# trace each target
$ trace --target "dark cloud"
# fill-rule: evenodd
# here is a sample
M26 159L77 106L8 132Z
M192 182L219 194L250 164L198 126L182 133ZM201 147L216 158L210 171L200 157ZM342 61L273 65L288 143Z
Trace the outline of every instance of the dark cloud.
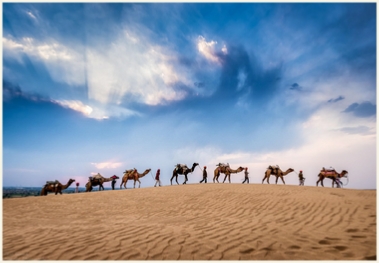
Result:
M349 106L343 112L347 113L352 112L356 117L360 117L363 118L372 116L376 115L376 106L369 102L364 102L360 104L358 103L354 103Z
M7 101L12 99L15 98L22 98L33 101L37 102L40 101L47 101L47 99L43 98L41 95L33 93L27 93L23 92L19 86L12 83L6 80L3 80L3 101Z
M339 98L333 99L328 100L328 103L332 103L337 102L341 100L346 99L342 96L337 97Z
M279 66L269 70L265 70L256 57L251 53L247 52L244 46L228 44L228 54L220 53L217 54L222 62L222 67L220 80L220 84L214 96L218 98L222 97L232 99L237 99L242 96L248 94L249 99L258 104L262 101L274 97L278 87L278 80L280 80L282 74L281 70L281 66ZM239 77L241 73L245 76L244 80L241 84L241 80Z
M298 91L302 90L302 87L297 83L295 83L291 85L290 89L293 90L298 90Z

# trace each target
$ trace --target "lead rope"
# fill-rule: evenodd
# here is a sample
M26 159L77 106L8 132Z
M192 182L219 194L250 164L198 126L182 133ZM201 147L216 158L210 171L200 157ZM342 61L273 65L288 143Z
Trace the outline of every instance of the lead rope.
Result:
M152 173L151 174L151 170L148 172L150 173L153 180L155 181L155 180Z

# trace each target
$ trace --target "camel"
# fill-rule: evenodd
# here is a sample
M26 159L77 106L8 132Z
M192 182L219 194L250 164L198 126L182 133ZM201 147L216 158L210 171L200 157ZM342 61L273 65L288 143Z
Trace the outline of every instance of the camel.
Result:
M332 184L333 189L334 187L334 183L336 183L338 187L339 185L338 181L337 183L337 177L338 179L346 176L347 173L348 175L348 171L344 170L341 171L341 173L336 172L335 170L329 171L322 169L318 175L319 178L317 182L316 181L316 186L318 186L318 183L321 182L321 186L324 187L323 182L324 179L327 178L331 179L333 181Z
M87 182L85 186L86 188L86 192L91 192L94 186L99 186L99 191L104 190L103 183L111 181L114 179L113 176L109 178L105 178L99 174L99 178L94 178L90 181ZM117 175L115 179L119 179L119 177Z
M287 169L288 170L284 172L278 167L269 166L266 171L265 174L264 179L263 177L262 183L262 185L267 177L267 182L269 185L269 179L270 175L272 175L276 176L276 184L277 184L279 177L280 177L284 185L285 183L283 176L284 176L294 171L295 170L291 168Z
M125 177L126 178L125 181L124 186L126 190L126 185L128 180L131 179L135 180L134 181L134 189L137 181L139 182L139 189L141 184L141 183L139 179L143 177L151 171L151 169L147 169L141 174L135 169L132 170L132 171L126 174L124 174L124 176L123 181ZM120 187L121 189L121 186Z
M215 184L215 180L219 183L218 179L221 173L224 173L225 175L223 182L224 183L226 179L227 177L229 181L230 184L231 182L230 175L233 173L238 173L244 170L244 168L242 167L240 167L236 170L231 169L229 166L218 166L214 171L214 176L213 181Z
M58 181L57 180L54 182L47 182L44 186L41 191L41 196L45 196L49 193L47 192L54 192L56 196L58 193L62 194L62 190L64 190L68 188L74 181L75 183L75 179L68 179L70 180L66 183L68 184L63 185Z
M121 179L120 189L122 189L122 185L124 185L125 190L126 188L126 181L127 183L129 173L130 173L135 169L131 169L129 170L125 170L122 180ZM134 178L130 178L128 179L132 179Z
M175 176L175 178L178 185L179 185L178 180L178 174L183 175L185 176L185 180L183 184L187 184L186 183L188 180L188 176L187 178L188 173L192 173L194 171L195 167L199 165L198 163L193 163L192 167L190 170L186 165L185 168L181 167L176 167L173 171L173 175L171 179L170 180L172 186L172 181Z

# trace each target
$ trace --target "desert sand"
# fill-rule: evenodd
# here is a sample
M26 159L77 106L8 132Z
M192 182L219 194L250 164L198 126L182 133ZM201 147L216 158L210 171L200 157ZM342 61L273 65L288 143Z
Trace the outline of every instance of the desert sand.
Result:
M210 260L327 260L376 259L376 190L359 190L287 185L235 184L219 184L207 183L169 186L85 193L54 195L3 200L3 260Z

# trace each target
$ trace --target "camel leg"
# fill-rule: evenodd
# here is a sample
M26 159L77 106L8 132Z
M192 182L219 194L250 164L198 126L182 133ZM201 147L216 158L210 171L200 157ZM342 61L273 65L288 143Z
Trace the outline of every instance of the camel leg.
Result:
M124 184L125 189L127 189L127 183L128 179L127 178Z
M262 184L263 184L267 176L266 175L265 173L264 179L263 177Z
M268 175L267 178L267 183L270 184L269 181L270 175Z
M139 179L137 179L139 183L139 187L137 188L140 188L141 183Z
M178 180L177 182L178 175L176 174L175 173L174 171L172 178L170 180L172 186L172 181L174 178L175 176L176 180L176 182L179 186Z
M218 179L221 173L219 169L217 169L214 175L213 183L214 181L214 184L216 179L217 183L219 183Z
M223 182L224 183L227 177L227 174L225 174L225 176Z
M134 187L135 189L136 181L136 180L134 180Z
M230 184L231 182L231 174L228 174L228 180Z
M279 177L280 176L276 176L276 179L275 184L277 184Z
M186 183L188 180L187 174L183 175L185 176L185 180L183 184L187 184Z
M283 176L280 177L284 185L285 185L285 182Z
M322 178L321 183L322 187L324 187L323 180Z

